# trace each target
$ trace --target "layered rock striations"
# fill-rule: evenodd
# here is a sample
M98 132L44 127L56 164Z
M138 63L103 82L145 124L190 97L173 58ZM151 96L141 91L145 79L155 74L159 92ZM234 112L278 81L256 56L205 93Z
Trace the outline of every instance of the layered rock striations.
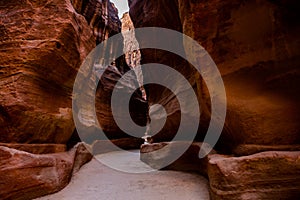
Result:
M299 38L297 34L299 30L299 24L295 19L298 15L295 11L296 5L294 1L284 2L262 2L252 1L246 2L236 1L228 2L212 1L208 2L180 1L157 2L143 1L130 1L130 14L136 28L152 26L162 27L180 31L191 37L201 44L211 55L220 70L226 88L228 107L224 133L220 142L222 147L233 150L244 144L269 145L284 145L299 144L300 131L298 110L299 90L297 86L299 82ZM157 54L144 50L142 58L143 63L156 61L168 64L181 72L179 67L172 66L169 62L164 62L164 58L176 58L168 53ZM210 104L210 99L204 84L198 82L198 95L203 106L209 110ZM148 86L150 104L155 98L161 98L160 91ZM180 63L186 74L191 74L192 70ZM144 76L154 76L145 72Z
M146 100L143 96L142 90L139 89L139 79L137 74L130 70L134 68L131 63L126 63L126 57L130 51L128 48L132 44L126 43L127 39L120 34L119 34L114 37L111 37L109 41L102 46L98 46L92 54L87 59L86 65L83 65L78 77L77 77L80 82L78 82L76 93L76 99L74 102L74 108L76 108L74 114L76 120L80 127L79 129L81 138L86 142L91 144L97 140L117 139L130 137L131 131L124 130L117 124L116 119L118 119L126 124L126 120L131 119L140 126L145 126L147 121L148 104ZM121 95L116 104L112 106L112 96L114 90ZM125 105L123 96L124 97L132 94L129 105ZM125 79L121 79L127 71L131 74ZM115 55L119 51L124 54L118 58ZM95 111L92 104L95 99ZM142 137L143 133L136 137ZM111 59L111 63L106 62ZM125 111L129 109L129 114ZM94 116L94 112L96 113L96 117ZM115 85L120 84L118 87ZM104 46L108 44L110 46Z
M211 199L296 199L299 195L299 145L300 141L299 112L299 68L300 62L299 39L300 25L298 19L300 14L296 11L299 7L297 1L238 1L188 1L147 1L129 0L130 14L136 28L157 26L180 31L194 39L207 50L217 65L224 82L227 98L227 113L225 126L217 147L218 152L226 155L214 154L207 157L207 174L210 182L211 194ZM177 61L177 65L184 67L185 75L195 81L197 94L203 109L202 117L210 116L210 96L201 77L196 77L187 66ZM156 54L147 50L142 52L142 63L157 61L168 65L181 72L179 67L163 60L164 58L175 61L176 57L165 52ZM171 107L172 103L163 101L162 90L149 85L146 89L150 104L156 101L162 103L166 108ZM172 126L164 125L169 129L163 133L174 135L176 131L176 117L168 115L171 121L175 122ZM170 138L156 137L156 142ZM155 76L155 74L149 74L145 71L144 76ZM180 110L177 104L172 110ZM149 160L155 164L160 160Z
M106 39L111 36L119 33L121 28L121 23L118 16L118 11L114 5L113 3L112 3L108 0L71 0L72 3L74 7L77 12L85 17L88 23L93 30L93 32L97 40L97 44L98 44Z
M104 39L120 31L120 22L117 16L117 9L108 1L80 1L61 0L27 1L5 1L0 1L0 158L0 175L2 179L0 183L0 199L30 199L58 191L67 185L72 175L82 165L90 160L91 156L82 144L67 152L66 144L69 140L75 128L72 115L72 93L74 81L79 68L85 58L96 45ZM100 11L99 6L105 9Z
M1 177L0 184L0 199L18 199L27 200L36 198L45 195L57 192L65 187L69 182L73 173L76 173L82 165L91 160L92 156L86 149L84 145L81 143L76 145L73 149L67 152L59 153L45 154L39 155L17 150L16 149L0 146L0 173Z
M1 10L0 29L1 33L0 52L0 96L0 127L1 131L0 138L0 142L9 143L50 143L65 144L70 137L74 129L71 106L71 99L72 89L76 74L79 67L84 58L95 45L95 39L90 28L83 16L79 15L74 9L70 1L67 0L63 1L1 1L0 6Z
M299 108L299 75L300 55L299 46L300 40L298 36L300 29L297 19L299 15L295 10L299 7L296 1L256 1L232 1L228 2L220 1L206 1L202 2L188 1L179 1L179 11L183 27L183 32L198 41L210 54L216 63L222 75L226 89L228 106L227 110L226 127L229 134L220 141L228 149L230 145L233 152L236 147L240 149L242 144L269 145L287 145L300 143Z
M177 93L175 94L166 87L156 84L149 84L145 86L148 101L150 107L155 104L159 104L163 106L166 112L167 116L166 122L164 126L158 133L153 136L154 141L164 141L171 140L175 135L179 127L181 119L181 112L187 112L182 110L181 109L177 97L179 93L184 93L188 90L183 88L187 85L181 85L182 83L170 76L164 74L168 73L163 71L159 72L155 72L148 68L144 68L143 73L144 79L150 80L161 79L172 81L172 85L177 85ZM129 13L135 28L152 27L156 27L167 28L175 31L182 32L182 25L178 11L178 2L173 0L153 2L155 1L136 1L129 1L130 9ZM200 77L193 76L196 74L196 70L184 59L170 52L157 49L141 49L141 64L157 63L172 67L174 69L183 75L197 94L200 99L201 94L197 92L198 85L196 83L200 81ZM167 40L164 41L164 45L171 49L184 49L182 42ZM194 117L188 112L186 113L187 118L183 119L186 131L185 136L190 134L189 131L190 123L194 123ZM199 132L202 133L206 130L208 114L204 109L202 113L203 117ZM150 119L153 125L149 131L158 129L154 124L159 124L163 117L155 117ZM148 41L142 35L138 35L137 40L141 46ZM159 35L153 35L150 40L156 43L159 41ZM191 102L190 106L198 106L198 102L194 105L195 102ZM200 133L198 137L204 137Z

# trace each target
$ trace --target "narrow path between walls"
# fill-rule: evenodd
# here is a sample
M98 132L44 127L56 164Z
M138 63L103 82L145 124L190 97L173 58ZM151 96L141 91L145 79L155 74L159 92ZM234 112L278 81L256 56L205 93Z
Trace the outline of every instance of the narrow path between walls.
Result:
M84 166L82 168L72 179L69 185L61 191L55 194L40 198L37 200L96 200L171 200L209 200L208 181L203 177L197 174L173 171L157 171L140 174L134 174L126 173L114 170L104 165L95 159ZM106 156L131 166L140 167L145 167L140 164L136 164L138 154L134 155L132 154L124 155L124 153L116 153L112 152L104 155ZM121 161L126 159L126 163Z

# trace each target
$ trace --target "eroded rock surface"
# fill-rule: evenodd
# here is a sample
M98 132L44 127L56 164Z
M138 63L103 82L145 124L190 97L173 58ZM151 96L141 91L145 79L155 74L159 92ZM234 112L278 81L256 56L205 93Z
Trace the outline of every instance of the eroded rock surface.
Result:
M186 131L186 135L193 134L189 132L190 123L195 122L195 117L191 115L191 112L181 109L177 97L178 93L185 93L188 89L181 87L183 83L171 76L165 71L154 71L146 67L143 71L144 80L150 80L161 79L168 80L171 84L176 86L177 93L175 95L172 91L165 87L157 84L149 84L145 86L148 101L150 106L157 104L162 105L166 111L167 117L165 125L158 133L153 136L154 141L167 141L172 139L175 135L178 129L183 112L188 117L184 118L185 123L181 123ZM180 20L178 2L174 0L160 1L142 1L134 0L129 2L130 9L129 13L135 28L152 27L158 27L171 29L175 31L182 32L182 24ZM196 70L188 64L186 60L170 52L157 49L141 49L141 64L158 63L171 67L182 74L190 84L200 99L200 94L197 89L197 83L201 79L195 76ZM183 41L176 41L166 40L164 45L171 49L183 49ZM159 123L163 118L158 116L150 119L154 126L151 126L150 133L151 136L151 130L156 130L159 128L154 125ZM201 126L199 130L206 130L207 124L204 120L207 120L206 111L202 111L203 116ZM147 42L143 35L138 35L137 40L142 47L145 42ZM154 44L158 41L159 35L152 35L151 40ZM188 103L194 107L194 102L198 107L198 102L192 101Z
M95 39L89 26L84 18L80 15L76 13L69 0L57 0L53 1L0 1L0 30L1 34L0 43L0 125L1 132L0 137L0 142L13 143L50 143L65 144L70 137L74 129L71 106L71 97L73 84L79 67L82 61L89 52L95 45Z
M145 0L141 1L134 0L129 2L130 6L130 14L136 28L140 27L155 26L168 28L183 32L197 41L208 51L216 63L221 73L226 89L228 106L225 127L220 143L224 150L230 153L238 144L282 145L299 144L300 140L299 113L299 67L299 39L298 34L300 30L299 22L295 19L299 17L296 11L297 6L296 1L267 1L263 2L257 1L251 1L243 2L238 0L229 2L217 1L161 1L153 2ZM190 68L177 60L174 66L170 61L166 63L164 59L175 60L174 55L162 54L145 50L142 58L142 62L155 61L168 65L181 72L178 64L184 69L186 77L193 72ZM201 78L194 77L190 79L197 81L198 95L202 110L202 117L206 118L210 111L210 97ZM173 103L164 103L163 96L169 95L161 95L163 90L151 85L147 88L150 104L156 101L162 103L167 109ZM166 126L169 130L175 130L176 126ZM179 106L173 106L172 109L175 113ZM155 76L144 71L145 76ZM170 117L176 125L176 117Z
M135 67L130 63L126 63L126 55L123 55L118 58L114 57L118 50L125 50L124 54L129 51L132 44L128 44L126 37L124 40L122 35L118 35L118 37L113 37L112 46L105 48L103 45L100 53L100 49L96 49L97 52L86 59L90 61L82 67L85 68L80 72L78 80L81 80L78 86L78 96L82 96L75 103L75 114L77 122L83 128L79 128L81 138L86 142L91 144L96 140L116 139L123 138L128 138L131 131L124 130L116 123L115 118L119 119L126 124L126 120L131 119L140 126L145 126L147 122L147 118L148 104L142 91L139 87L140 85L138 75L134 72L130 73L126 79L121 79L123 75ZM114 114L112 109L111 98L114 90L121 94L114 106ZM93 106L89 106L94 99L93 91L96 90L96 96L95 103L97 119L95 119L93 112ZM124 96L128 95L133 94L128 106L124 104ZM108 32L107 36L114 36L110 33L116 33L116 29L112 32ZM110 58L115 61L111 63L105 63ZM113 29L114 26L109 25L107 29ZM101 128L101 132L97 126L97 120ZM120 83L119 88L115 87L117 83ZM140 135L135 137L143 137L143 132ZM130 116L126 112L129 108ZM139 65L137 62L135 66ZM98 83L97 88L96 87L96 83ZM107 51L104 56L104 52Z
M199 157L200 153L200 148L202 148L202 153L211 155L216 153L214 150L209 152L210 147L209 144L196 142L192 143L181 155L176 153L182 151L182 149L185 149L187 142L182 141L178 142L167 142L148 144L143 144L140 149L140 159L154 169L162 169L183 171L196 172L201 174L207 177L207 169L208 157L201 158ZM179 159L175 159L171 164L168 164L169 161L174 159L177 154Z
M1 178L0 183L0 199L18 199L27 200L56 192L62 189L68 184L73 172L76 172L82 165L91 160L92 156L85 148L83 144L79 144L68 152L38 155L25 152L6 147L0 146L0 174Z
M116 19L117 11L109 1L105 1L105 5L100 4L100 1L96 1L96 7L91 6L92 1L82 1L81 4L89 5L83 12L75 1L65 0L51 0L35 1L31 0L13 1L0 1L0 146L0 199L30 199L59 191L68 184L73 171L75 172L92 157L82 144L67 152L67 144L75 128L72 113L72 91L75 77L82 62L99 41L119 31L120 27L120 21ZM105 7L105 12L100 12L98 5Z
M180 31L196 40L208 51L216 63L220 71L224 82L227 95L227 114L224 130L216 148L220 153L237 155L243 157L226 156L215 154L209 156L208 173L213 199L296 199L299 195L299 145L300 141L299 110L299 90L300 40L299 36L300 29L298 9L300 5L295 1L258 1L254 0L246 1L222 1L218 0L208 1L196 1L190 0L170 1L130 0L130 15L136 28L158 26ZM206 118L210 116L210 96L201 77L196 77L188 67L181 63L187 76L192 84L196 80L198 98L201 105L202 117ZM149 97L149 103L158 102L176 112L180 108L173 101L165 102L163 88L148 86L146 90ZM144 50L142 54L142 62L157 62L165 64L181 72L179 68L163 59L176 60L174 56L156 51ZM178 116L167 116L173 122L173 126L166 125L167 129L164 133L169 136L175 135ZM145 161L154 162L162 156L172 153L168 153L150 156ZM155 152L156 148L160 149L166 145L162 143L147 150ZM157 140L169 140L173 138L157 136ZM144 76L157 76L144 71ZM141 150L147 152L145 145Z
M92 29L97 41L97 44L103 41L109 37L113 35L120 33L121 23L118 17L118 11L114 5L114 4L109 1L111 0L71 0L72 3L76 11L85 17L88 23Z
M300 26L298 19L300 14L296 11L299 5L296 1L243 1L237 0L228 2L216 0L212 1L179 1L179 11L184 33L190 36L200 43L210 54L216 63L222 75L226 89L228 106L225 128L228 134L224 134L220 142L224 149L234 149L238 144L263 145L288 145L300 143L299 108L299 90L300 40L299 36ZM209 102L208 94L204 92L203 97L204 101Z
M300 155L300 151L289 152L281 151L269 151L242 157L235 157L220 155L209 155L208 170L208 174L211 191L211 199L218 199L227 200L232 199L240 199L244 200L249 199L297 199L300 194L300 165L299 161Z

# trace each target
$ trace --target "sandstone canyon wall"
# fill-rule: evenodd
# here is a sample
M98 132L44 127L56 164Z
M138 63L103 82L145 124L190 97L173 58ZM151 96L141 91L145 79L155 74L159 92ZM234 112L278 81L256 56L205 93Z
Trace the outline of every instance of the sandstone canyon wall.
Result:
M89 27L84 18L76 13L69 1L63 1L51 2L43 1L33 3L25 1L16 2L8 1L1 1L1 104L1 133L0 142L29 143L52 143L63 144L67 142L73 131L74 125L72 121L71 106L71 95L73 82L81 62L84 58L95 45L95 40Z
M1 148L0 155L1 159L0 170L1 177L0 186L0 199L30 199L60 190L67 185L71 176L81 165L91 159L91 155L80 145L66 153L66 144L69 140L75 128L72 115L72 94L73 84L78 70L82 62L88 54L98 43L112 35L120 32L120 21L117 14L117 10L109 0L104 1L92 0L72 1L68 0L18 1L11 1L5 0L0 2L0 144Z
M242 153L243 145L249 144L262 145L288 145L300 143L299 110L299 56L300 52L299 47L300 40L298 36L300 29L297 19L300 15L295 11L299 7L296 1L232 1L228 2L220 1L199 2L189 1L179 1L180 13L183 26L183 32L198 41L210 54L216 63L222 75L226 89L228 102L226 126L230 135L224 138L224 145L234 144L238 146L235 153Z
M152 2L146 1L129 1L130 7L130 14L136 28L154 26L167 28L179 31L191 37L201 44L210 54L216 63L221 73L225 86L228 104L227 114L224 132L220 141L220 146L232 152L239 153L249 145L288 145L300 143L299 108L297 104L299 100L299 36L299 23L296 19L298 15L296 11L296 1L233 1L229 2L217 1L166 1ZM193 70L184 63L179 63L180 67L172 66L170 62L165 62L164 58L175 58L166 53L158 54L150 53L145 50L142 54L143 63L157 61L168 64L190 78ZM191 76L198 84L198 95L204 110L204 117L208 114L210 103L209 95L205 88L205 84L200 78ZM153 86L148 89L150 103L161 97L161 92ZM144 72L145 76L154 76Z
M135 28L152 27L158 27L171 29L177 31L182 32L182 25L178 10L178 1L168 0L166 1L153 2L149 1L130 1L130 10L129 12ZM148 100L150 106L157 104L161 105L165 108L167 115L166 122L164 126L158 133L153 136L154 141L167 141L172 139L177 131L181 120L181 111L176 95L179 93L183 93L187 90L184 89L176 94L172 92L167 88L157 84L150 84L145 86ZM141 49L142 58L141 59L141 64L158 63L171 67L182 74L187 80L200 99L201 94L199 93L200 89L197 84L200 80L199 77L194 76L196 73L196 69L189 65L189 63L179 56L177 56L173 53L157 49ZM174 85L180 85L181 83L174 81L172 76L158 77L162 74L159 72L153 72L153 70L143 69L143 75L145 79L153 80L153 77L160 79L170 79ZM198 137L203 138L203 134L207 128L207 123L209 115L208 109L203 105L201 105L203 109L201 114L202 114ZM179 42L169 40L164 40L166 46L173 49L183 49L183 44ZM189 132L190 123L194 123L194 118L187 113L184 114L187 114L187 119L182 119L186 121L184 129L186 130L185 136L189 137L190 133ZM142 46L145 40L142 35L138 35L137 39ZM156 119L150 118L154 125L159 124L160 118ZM157 43L159 35L155 35L151 39L153 43ZM151 127L151 129L156 130L158 127Z
M227 98L227 115L223 132L216 148L219 154L209 155L207 162L207 174L209 179L212 199L298 199L300 190L299 163L300 126L299 121L299 90L300 40L299 36L300 30L299 17L297 1L261 1L257 0L243 1L223 1L215 0L211 1L175 0L160 1L140 0L129 0L130 14L136 28L157 26L179 31L193 38L207 50L217 65L224 81ZM197 95L203 110L202 117L206 118L210 116L210 96L201 77L193 76L193 70L183 62L176 61L176 65L163 59L173 60L177 58L165 52L158 53L150 50L142 50L142 63L155 62L166 64L184 74L189 79L191 83L195 82ZM146 88L150 106L154 102L162 103L167 109L171 107L173 111L181 109L172 100L168 102L161 98L164 89L151 85ZM165 124L166 131L161 131L169 136L154 136L157 142L171 139L176 131L177 116L169 114L167 119L176 125ZM145 71L143 76L156 76ZM201 128L198 134L203 135ZM160 155L162 159L166 155Z

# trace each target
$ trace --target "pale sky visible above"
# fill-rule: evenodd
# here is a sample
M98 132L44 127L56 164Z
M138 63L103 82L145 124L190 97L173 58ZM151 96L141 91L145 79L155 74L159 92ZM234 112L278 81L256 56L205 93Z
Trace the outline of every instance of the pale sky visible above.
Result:
M113 3L114 3L117 8L119 12L118 15L119 13L119 15L120 20L123 15L123 13L127 12L129 10L128 5L128 1L126 0L109 0Z

